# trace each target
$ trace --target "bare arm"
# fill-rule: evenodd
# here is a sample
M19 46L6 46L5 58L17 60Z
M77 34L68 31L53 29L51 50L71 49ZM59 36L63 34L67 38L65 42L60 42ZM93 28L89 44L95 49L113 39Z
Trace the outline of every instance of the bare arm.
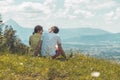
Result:
M58 48L61 52L61 54L65 59L66 57L65 53L60 43L58 44Z

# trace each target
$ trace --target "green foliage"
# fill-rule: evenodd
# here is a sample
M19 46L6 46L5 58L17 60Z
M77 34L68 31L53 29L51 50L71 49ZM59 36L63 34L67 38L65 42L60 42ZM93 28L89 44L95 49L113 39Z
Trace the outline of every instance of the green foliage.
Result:
M0 46L0 50L4 52L5 51L7 50L8 51L11 53L21 53L22 54L27 53L28 49L28 47L22 43L21 44L21 40L18 38L17 37L15 34L17 32L11 27L13 26L10 26L6 25L5 30L2 32L4 33L0 38L0 44L1 42Z
M2 34L2 29L0 24L0 37Z
M0 80L119 80L120 78L120 64L101 59L97 59L92 57L85 56L79 53L74 55L72 56L74 57L67 59L69 60L65 60L60 57L54 60L51 60L51 58L34 57L27 55L18 55L6 53L4 53L0 55L0 65L3 65L1 66L0 67ZM90 74L94 72L97 72L101 74L98 76L93 76Z

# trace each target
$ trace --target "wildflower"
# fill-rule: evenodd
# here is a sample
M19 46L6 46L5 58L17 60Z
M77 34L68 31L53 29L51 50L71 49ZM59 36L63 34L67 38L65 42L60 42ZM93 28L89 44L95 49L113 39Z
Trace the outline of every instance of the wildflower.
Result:
M93 77L99 77L100 76L100 72L92 72L91 75Z
M23 63L20 63L20 65L23 65Z

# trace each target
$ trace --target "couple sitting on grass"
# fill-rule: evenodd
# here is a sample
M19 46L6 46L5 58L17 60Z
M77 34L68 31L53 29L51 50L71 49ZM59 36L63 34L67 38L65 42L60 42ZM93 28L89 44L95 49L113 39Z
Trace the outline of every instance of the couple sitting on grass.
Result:
M43 27L39 25L38 25L36 26L35 26L34 30L33 35L30 36L29 43L31 47L31 48L33 51L33 55L36 56L41 55L39 56L45 57L49 56L53 59L54 59L60 55L62 55L65 59L66 57L64 50L62 48L61 40L59 36L56 34L59 32L59 28L56 26L51 27L48 31L48 33L43 33Z

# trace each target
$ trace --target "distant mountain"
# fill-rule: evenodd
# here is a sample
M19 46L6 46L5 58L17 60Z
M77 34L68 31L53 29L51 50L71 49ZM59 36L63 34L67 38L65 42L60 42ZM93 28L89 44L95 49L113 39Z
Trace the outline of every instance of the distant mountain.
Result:
M108 34L94 35L86 35L77 37L75 36L71 38L66 39L66 41L70 40L68 41L72 42L76 41L74 42L79 42L89 44L87 43L92 44L99 44L103 43L101 44L106 43L112 43L119 42L120 40L120 33L115 33L113 34L114 33Z
M67 28L67 29L60 29L60 31L61 33L66 33L66 34L68 33L68 34L73 34L74 35L75 34L81 35L84 36L84 35L102 35L102 34L109 34L110 32L108 32L100 29L95 29L95 28ZM66 32L68 32L66 33Z
M65 41L69 41L76 42L74 41L81 42L83 40L84 42L84 38L82 37L87 36L85 37L89 36L87 37L92 36L98 36L102 35L113 34L111 33L100 29L88 28L72 28L74 29L71 28L69 29L60 29L60 33L59 33L63 40ZM93 39L94 39L94 38L93 37ZM88 40L87 39L87 41L88 41Z
M17 22L12 19L10 19L6 21L5 24L6 25L11 25L13 29L17 30L21 29L19 30L23 30L23 27L18 24Z

